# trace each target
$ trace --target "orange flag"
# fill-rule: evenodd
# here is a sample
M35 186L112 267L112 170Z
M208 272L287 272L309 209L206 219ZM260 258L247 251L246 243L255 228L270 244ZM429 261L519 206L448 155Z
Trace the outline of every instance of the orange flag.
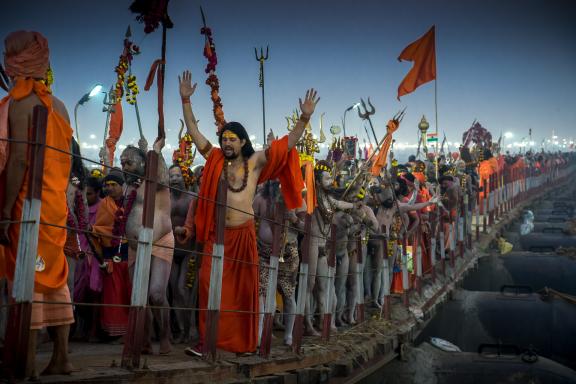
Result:
M115 151L117 142L118 142L123 130L123 112L122 110L121 97L117 102L114 108L114 112L110 115L109 130L109 135L106 141L106 143L110 164L108 165L113 166L114 156Z
M397 130L399 126L398 122L394 120L390 120L387 125L387 132L385 136L381 145L380 151L377 156L372 166L371 170L372 176L378 176L387 163L387 156L391 145L392 139L392 134Z
M430 30L423 36L406 47L399 56L397 60L413 61L414 65L398 87L398 100L404 95L413 92L419 86L428 82L436 79L435 35L435 26L432 26Z

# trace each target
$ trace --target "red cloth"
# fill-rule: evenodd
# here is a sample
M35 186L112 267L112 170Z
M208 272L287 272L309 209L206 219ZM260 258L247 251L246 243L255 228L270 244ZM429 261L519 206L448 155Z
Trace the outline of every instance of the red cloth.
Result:
M123 114L121 98L122 97L118 96L119 98L114 108L114 112L110 115L109 135L106 141L106 145L108 152L109 165L113 167L114 158L114 154L116 149L116 145L122 133L123 129Z
M111 273L103 272L102 285L102 294L101 299L103 304L120 304L125 305L130 303L131 297L131 280L129 275L128 264L127 260L114 264ZM113 307L105 305L101 307L100 315L102 328L109 336L119 336L124 335L127 331L129 319L129 307Z
M261 173L257 184L259 184L271 179L279 179L284 200L288 210L301 207L303 202L301 192L304 186L300 169L298 153L294 148L288 152L288 135L273 142L268 150L268 161ZM218 183L224 166L224 156L221 150L213 149L210 154L205 165L201 182L195 222L196 226L196 240L202 243L206 242L215 231L215 203L217 195Z
M419 39L407 46L401 53L398 58L399 61L403 60L415 62L413 66L401 83L398 88L398 100L404 95L413 92L419 86L432 80L436 79L435 37L435 26L432 26L428 32Z
M241 225L226 228L224 235L224 260L221 297L221 310L219 319L217 347L232 352L242 353L255 351L258 343L258 311L259 307L258 288L258 254L254 221L250 220ZM201 340L206 340L206 312L210 282L210 276L212 260L211 256L214 240L213 236L205 243L199 276L199 328Z

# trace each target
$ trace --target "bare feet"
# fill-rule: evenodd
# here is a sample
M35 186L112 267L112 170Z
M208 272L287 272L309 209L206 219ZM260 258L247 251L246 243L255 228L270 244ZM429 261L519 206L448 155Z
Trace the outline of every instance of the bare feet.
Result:
M160 345L159 354L161 355L165 355L171 353L172 349L172 347L170 341L166 338L167 339L161 340Z
M62 362L58 362L50 361L49 365L42 371L41 375L68 375L77 370L67 361Z
M306 336L321 336L319 332L317 331L312 327L307 327L304 334Z

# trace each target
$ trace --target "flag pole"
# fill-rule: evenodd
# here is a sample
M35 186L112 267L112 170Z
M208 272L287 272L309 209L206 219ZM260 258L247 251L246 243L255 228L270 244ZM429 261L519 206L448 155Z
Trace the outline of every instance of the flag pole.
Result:
M434 82L434 93L435 115L435 131L437 140L436 140L435 163L435 170L436 180L438 183L439 175L439 167L438 160L439 156L438 139L438 117L437 88L438 76L437 65L436 70ZM435 40L434 44L435 56L436 64L437 62L437 48L436 50L437 45ZM435 31L434 32L434 39L436 40L437 33L436 32L436 26L434 26Z

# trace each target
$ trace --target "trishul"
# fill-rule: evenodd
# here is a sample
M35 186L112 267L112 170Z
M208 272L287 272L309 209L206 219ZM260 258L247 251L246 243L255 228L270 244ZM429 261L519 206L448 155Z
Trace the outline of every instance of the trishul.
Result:
M369 97L368 100L368 104L370 108L369 110L367 107L365 101L361 98L360 100L362 108L365 110L362 114L360 106L358 109L358 114L361 119L366 120L369 122L371 129L372 132L376 143L378 143L378 140L374 130L372 122L370 118L371 115L375 114L375 107L371 104L370 99Z
M262 103L263 125L263 142L266 143L266 136L265 113L265 104L264 71L264 61L268 60L269 54L269 46L266 47L266 53L264 56L263 48L260 48L260 56L256 48L254 48L255 56L256 59L259 63L259 86L262 90Z

